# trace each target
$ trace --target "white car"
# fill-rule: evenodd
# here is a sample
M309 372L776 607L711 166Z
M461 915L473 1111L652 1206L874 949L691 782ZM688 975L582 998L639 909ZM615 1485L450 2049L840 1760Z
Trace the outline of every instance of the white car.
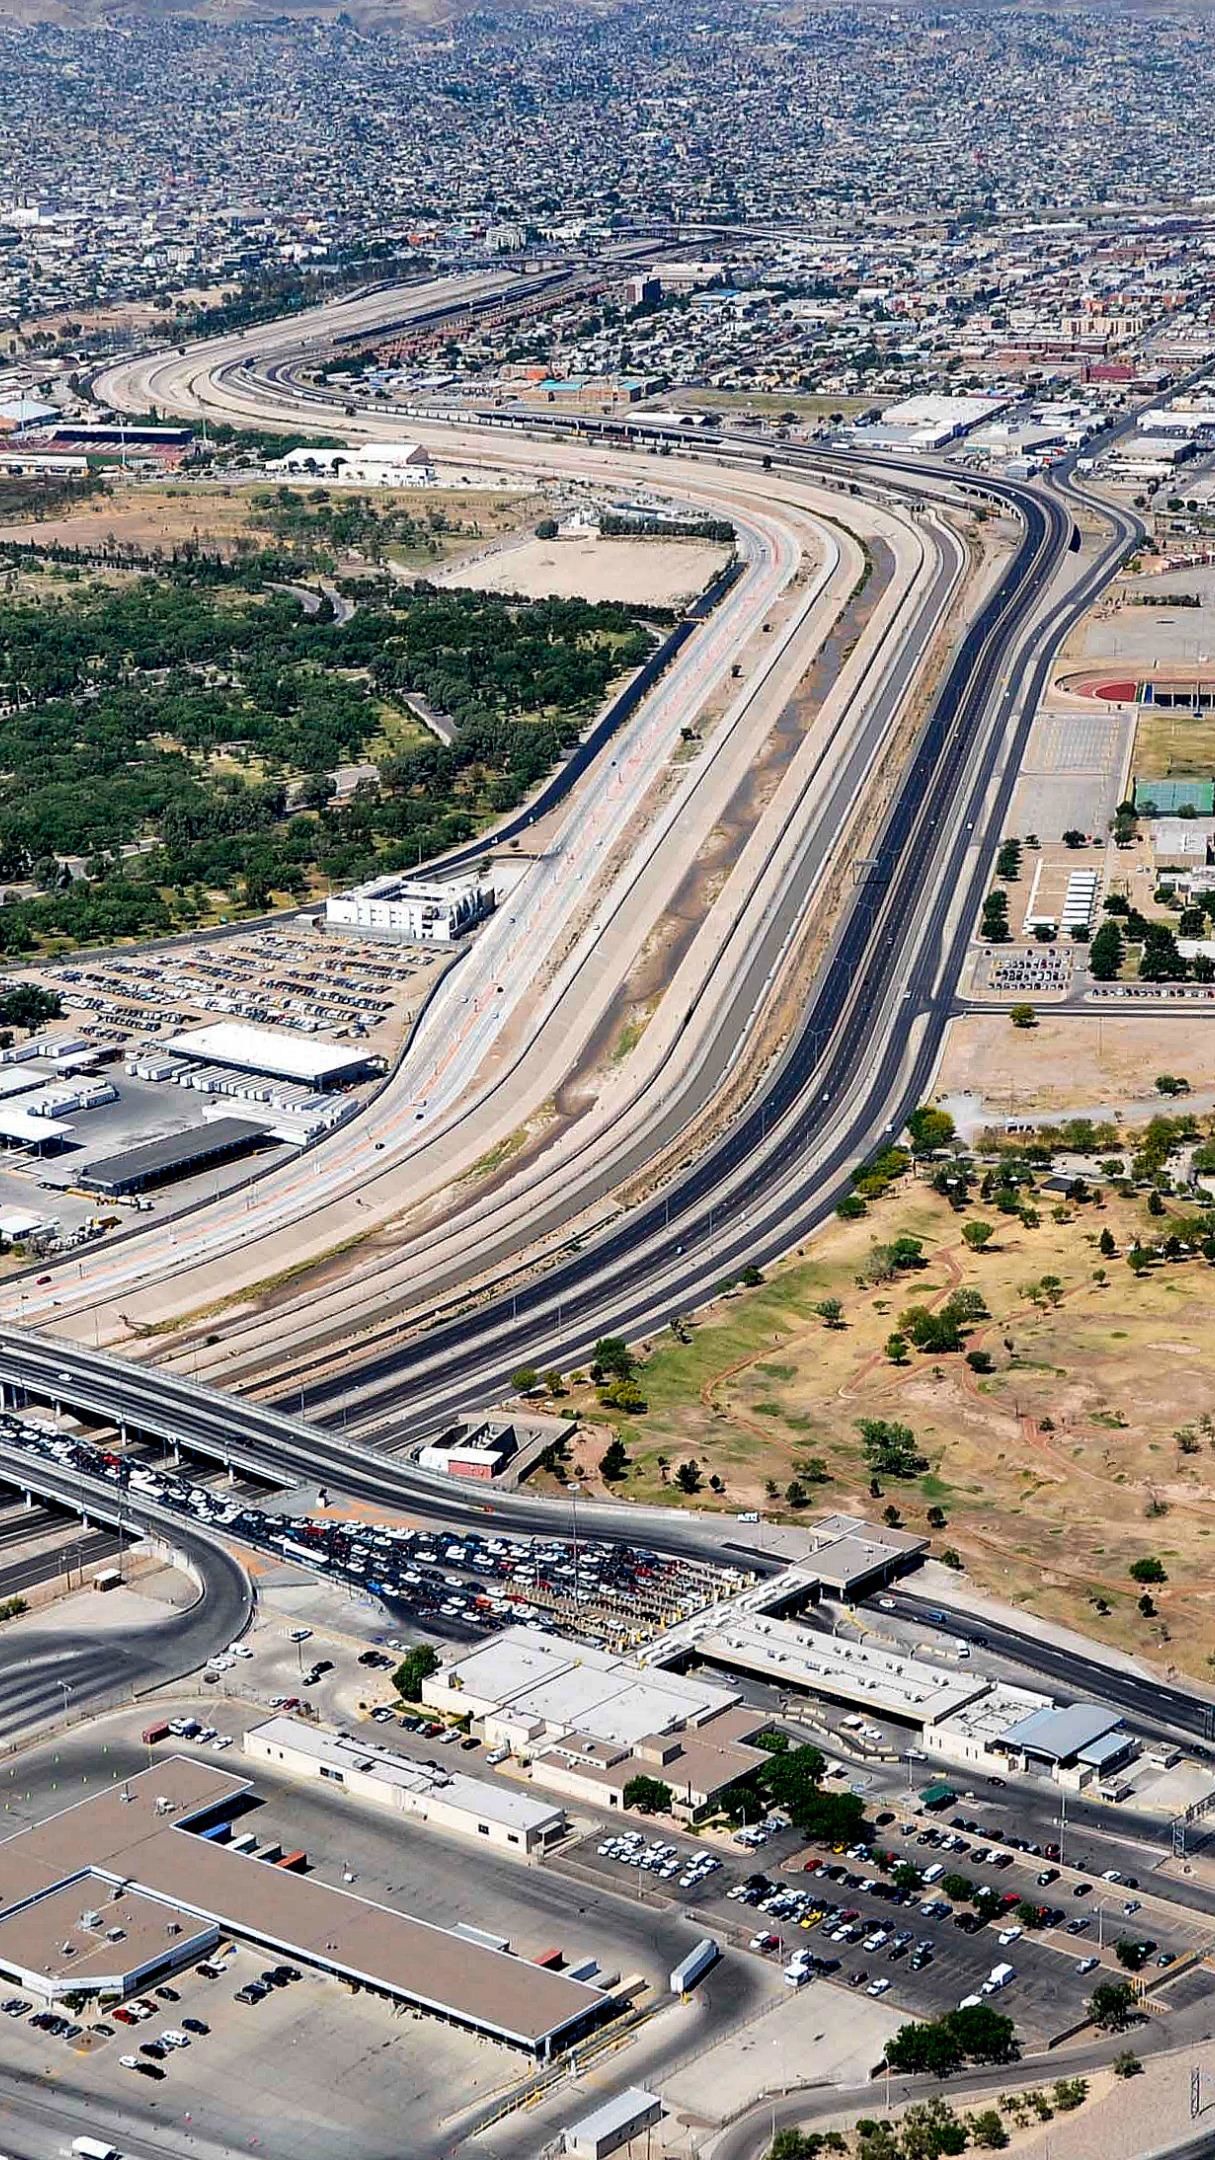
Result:
M136 2069L139 2065L139 2058L133 2054L126 2054L119 2057L120 2066L130 2070Z
M240 1643L230 1646L228 1654L235 1658L246 1659L252 1659L254 1655L252 1648L245 1644Z
M1021 1927L1013 1926L1000 1931L997 1938L998 1942L1001 1946L1007 1946L1020 1939L1022 1932Z
M869 1997L880 1997L890 1990L891 1983L889 1979L882 1977L871 1981L865 1991Z
M288 1639L295 1643L300 1643L311 1638L313 1630L306 1626L300 1626L289 1631Z

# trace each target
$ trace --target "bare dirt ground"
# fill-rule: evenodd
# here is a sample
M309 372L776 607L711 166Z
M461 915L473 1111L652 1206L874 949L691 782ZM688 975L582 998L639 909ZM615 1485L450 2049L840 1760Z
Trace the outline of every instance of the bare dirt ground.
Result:
M257 509L256 498L275 491L279 483L264 476L222 482L181 479L150 482L118 480L104 493L59 516L0 525L0 538L41 546L56 544L98 552L110 547L165 551L192 542L229 554L242 538L263 546L277 544ZM483 546L486 538L513 531L535 502L525 491L438 489L428 490L366 490L368 498L380 512L401 508L424 523L430 512L442 512L458 530L437 536L444 554L454 558ZM329 499L340 508L343 493L334 489ZM293 491L305 497L308 488Z
M1215 1015L1198 1011L1151 1016L1145 1014L1111 1017L1054 1013L1040 1007L1034 1029L1014 1029L1005 1013L969 1014L952 1022L936 1089L940 1097L972 1096L979 1126L1040 1114L1076 1113L1104 1117L1146 1115L1166 1107L1153 1084L1158 1073L1188 1077L1195 1094L1215 1083Z
M1040 1192L1032 1228L979 1202L963 1216L910 1176L858 1222L833 1224L805 1257L775 1268L762 1288L721 1300L680 1341L670 1332L657 1339L639 1374L648 1411L629 1417L602 1411L589 1390L574 1390L600 1423L610 1417L626 1441L630 1465L620 1496L676 1501L675 1470L693 1458L704 1481L694 1503L790 1516L784 1488L796 1476L808 1487L808 1509L896 1507L905 1526L923 1532L930 1505L945 1513L933 1549L956 1548L975 1582L1042 1615L1201 1676L1215 1647L1215 1376L1208 1352L1215 1315L1215 1271L1202 1260L1163 1264L1138 1278L1125 1263L1130 1240L1150 1225L1142 1199L1065 1205ZM975 1371L961 1352L891 1361L884 1346L909 1305L936 1306L960 1286L980 1290L991 1318L975 1325L965 1349L990 1355L991 1374ZM858 1420L883 1419L909 1425L929 1469L873 1494ZM905 1233L923 1240L923 1266L890 1282L859 1287L874 1245ZM1143 1614L1129 1565L1150 1555L1161 1559L1168 1581L1151 1593L1158 1611ZM600 1441L584 1433L573 1446L570 1471L595 1483ZM972 1255L961 1234L970 1215L997 1226L991 1247ZM814 1308L838 1298L844 1324L831 1327ZM1097 1239L1108 1226L1117 1252L1102 1257Z
M438 582L455 583L478 590L540 598L569 598L677 605L695 597L727 559L727 549L710 542L692 540L568 539L545 541L529 536L449 568Z

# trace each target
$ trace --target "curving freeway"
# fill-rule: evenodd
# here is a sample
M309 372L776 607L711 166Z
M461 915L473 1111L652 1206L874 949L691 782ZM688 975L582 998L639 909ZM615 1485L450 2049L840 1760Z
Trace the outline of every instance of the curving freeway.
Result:
M0 1747L55 1719L169 1683L199 1669L211 1655L244 1632L253 1611L253 1587L243 1566L224 1544L166 1511L118 1494L104 1482L57 1470L40 1459L5 1449L13 1483L37 1497L54 1500L92 1520L113 1524L127 1537L146 1533L161 1539L181 1556L198 1590L192 1603L180 1611L150 1606L148 1625L108 1630L92 1641L30 1624L20 1629L20 1659L5 1660L0 1670Z
M739 1264L784 1253L829 1214L856 1162L898 1126L929 1082L951 1007L960 963L1024 740L1053 649L1135 538L1135 521L1108 511L1109 536L1096 561L1082 569L1068 547L1073 531L1066 473L1057 493L984 480L979 492L1019 521L1020 539L954 655L932 709L898 778L879 839L869 855L795 1034L746 1109L704 1153L671 1178L660 1195L532 1278L403 1340L393 1331L360 1347L349 1372L312 1374L305 1354L280 1395L320 1420L342 1406L363 1432L398 1437L498 1394L521 1362L570 1365L606 1330L636 1337L694 1306ZM182 1380L168 1373L92 1367L89 1384L142 1417L149 1392L180 1418ZM348 1450L286 1418L274 1438L345 1484L356 1471ZM857 473L853 460L781 451L760 483L775 490L787 475ZM921 498L935 476L917 461L884 460L875 470L883 490ZM230 1427L249 1445L267 1445L263 1408L229 1404ZM380 1491L417 1492L416 1472L368 1460L361 1460ZM214 355L188 363L188 404L232 363ZM756 450L721 439L710 451L715 461L755 468ZM8 1329L0 1340L0 1371L21 1378L20 1338ZM286 393L266 390L266 416L282 417ZM72 1370L87 1353L62 1352Z

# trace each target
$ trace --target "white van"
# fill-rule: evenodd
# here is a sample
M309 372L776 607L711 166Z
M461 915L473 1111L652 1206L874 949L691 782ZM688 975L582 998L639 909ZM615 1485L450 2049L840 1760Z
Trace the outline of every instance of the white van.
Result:
M943 1863L934 1863L924 1870L922 1881L926 1884L932 1884L940 1880L946 1871Z
M122 2153L116 2148L107 2142L87 2136L82 2136L73 2140L70 2150L77 2160L124 2160Z

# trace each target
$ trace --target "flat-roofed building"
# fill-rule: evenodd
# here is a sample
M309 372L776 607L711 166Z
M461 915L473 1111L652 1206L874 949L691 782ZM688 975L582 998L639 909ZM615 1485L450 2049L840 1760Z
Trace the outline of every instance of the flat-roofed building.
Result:
M218 1022L186 1030L160 1046L174 1057L290 1081L317 1091L357 1081L376 1068L377 1062L365 1048L322 1040L308 1034L238 1022Z
M479 878L421 881L388 875L330 897L326 903L326 924L332 928L353 930L406 943L452 944L482 920L495 906L494 888Z
M173 1903L121 1887L90 1868L40 1895L0 1914L0 1977L48 2002L81 1992L127 1997L205 1955L219 1941L219 1927Z
M81 1886L81 1911L98 1909L99 1884L147 1902L184 1926L200 1921L199 1941L213 1928L543 2058L585 2034L608 2010L605 1992L519 1957L197 1835L248 1803L250 1781L179 1754L0 1841L0 1944L9 1925L14 1954L42 1993L54 1989L63 1954L47 1954L45 1972L24 1965L31 1949L46 1939L24 1915L42 1901ZM75 1992L98 1993L110 1973L89 1979L83 1963L75 1966ZM141 1906L138 1927L149 1925Z
M246 1731L243 1748L252 1759L265 1761L302 1777L328 1781L353 1797L431 1824L437 1830L472 1839L523 1857L546 1848L566 1833L564 1809L507 1784L474 1778L444 1766L434 1769L379 1743L348 1738L289 1716L277 1716Z
M924 1730L936 1725L986 1689L987 1681L863 1642L829 1637L771 1615L741 1612L731 1615L719 1631L707 1631L697 1639L697 1652L712 1663L744 1671L860 1710Z
M431 1707L479 1718L489 1738L515 1746L558 1740L571 1733L630 1749L653 1735L700 1726L739 1700L737 1691L695 1676L641 1666L632 1660L587 1644L570 1645L531 1627L510 1627L464 1656L457 1656L421 1684L423 1701Z
M605 2160L658 2123L664 2111L659 2097L640 2088L630 2088L623 2093L606 2101L563 2131L561 2150L575 2160Z

